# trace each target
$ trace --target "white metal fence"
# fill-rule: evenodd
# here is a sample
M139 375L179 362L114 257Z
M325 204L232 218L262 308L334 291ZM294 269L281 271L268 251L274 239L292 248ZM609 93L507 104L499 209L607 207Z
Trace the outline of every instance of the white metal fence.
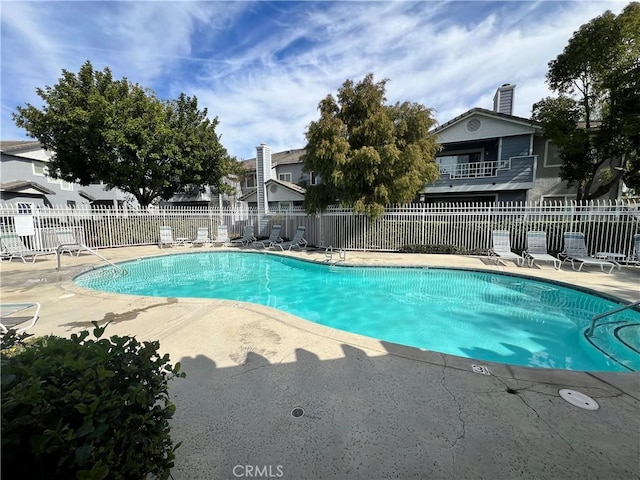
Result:
M157 244L159 239L159 227L165 225L172 227L174 237L195 238L198 227L207 227L212 237L216 235L218 225L227 225L231 236L240 236L245 225L251 224L260 237L267 237L273 224L282 224L282 236L292 238L298 225L305 225L309 244L323 248L329 246L351 250L395 251L407 245L452 246L462 253L483 253L490 247L492 229L510 230L512 247L517 251L525 248L525 235L528 230L541 230L547 232L549 250L554 253L562 250L562 234L568 231L584 232L590 251L608 251L629 254L632 248L632 236L640 231L640 204L621 201L603 201L582 204L572 203L533 204L525 203L476 204L462 203L436 204L418 204L388 207L382 217L372 223L365 215L353 213L350 209L332 208L319 215L308 215L302 210L274 211L265 216L254 210L207 207L175 207L146 210L119 210L104 208L41 207L9 204L0 204L0 233L17 232L33 248L54 250L57 245L56 230L63 228L73 230L78 240L93 248Z

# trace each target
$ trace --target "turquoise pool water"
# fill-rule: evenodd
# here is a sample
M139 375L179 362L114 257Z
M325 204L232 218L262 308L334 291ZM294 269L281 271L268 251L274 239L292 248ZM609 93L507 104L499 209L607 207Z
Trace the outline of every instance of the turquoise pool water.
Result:
M556 284L507 275L464 270L431 268L392 268L331 266L261 253L233 252L203 252L147 258L120 264L128 272L124 276L112 267L98 269L76 277L76 283L87 288L117 293L164 297L189 297L237 300L270 306L320 324L386 341L465 357L531 367L594 371L619 371L640 370L640 354L631 352L603 327L595 333L605 336L596 343L586 340L583 333L594 315L616 308L619 304L598 296ZM640 312L628 310L607 318L606 324L612 328L621 324L632 327L624 333L633 336L640 325Z

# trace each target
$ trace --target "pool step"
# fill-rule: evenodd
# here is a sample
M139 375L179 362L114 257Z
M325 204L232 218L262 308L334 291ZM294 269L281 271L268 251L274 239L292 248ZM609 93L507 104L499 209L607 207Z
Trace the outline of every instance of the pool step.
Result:
M631 371L639 371L632 367L640 364L640 323L621 320L610 320L612 321L599 323L595 328L592 336L586 336L586 329L582 332L584 339L590 347L598 350L606 355L611 359Z

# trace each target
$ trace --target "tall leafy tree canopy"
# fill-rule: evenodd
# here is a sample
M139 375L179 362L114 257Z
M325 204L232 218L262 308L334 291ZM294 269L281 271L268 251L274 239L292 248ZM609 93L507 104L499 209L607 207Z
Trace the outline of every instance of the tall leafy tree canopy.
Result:
M357 211L366 213L372 220L383 214L385 205L411 202L426 183L437 179L439 175L434 159L439 148L435 136L429 131L435 124L431 110L419 104L406 102L386 106L385 90L386 80L375 83L372 74L368 74L361 82L345 81L336 98L329 95L319 103L320 119L310 123L306 133L307 145L303 158L305 171L312 172L321 177L321 184L309 186L305 199L305 208L309 213L323 210L328 206L338 202Z
M49 167L52 176L84 185L102 182L109 188L118 188L129 193L144 207L159 197L167 199L177 192L194 186L213 185L222 190L230 188L222 181L227 174L238 174L238 164L221 144L215 130L219 119L207 119L207 109L200 110L196 98L181 94L177 100L162 101L151 91L125 79L114 80L109 68L97 72L88 60L77 74L64 70L58 83L52 87L38 88L37 93L46 105L39 109L30 104L18 108L13 117L16 124L25 129L30 136L39 140L44 148L54 152Z
M548 65L547 82L558 96L545 98L533 106L533 118L541 122L544 132L558 147L563 164L559 175L570 186L577 186L577 200L589 200L601 197L617 186L622 179L629 188L640 189L640 3L631 3L617 16L609 11L585 24L574 34L561 54Z

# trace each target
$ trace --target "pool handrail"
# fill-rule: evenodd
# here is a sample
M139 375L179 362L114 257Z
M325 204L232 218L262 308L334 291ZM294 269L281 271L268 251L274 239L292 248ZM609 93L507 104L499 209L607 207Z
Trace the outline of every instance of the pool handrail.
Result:
M590 326L585 333L586 337L592 337L596 322L601 319L614 314L634 307L640 305L640 300L635 302L631 303L607 312L597 315L592 318Z
M126 274L126 269L115 264L87 246L81 243L74 243L72 244L61 244L56 248L57 266L56 271L60 272L61 268L61 261L60 261L62 253L66 247L72 246L79 247L86 250L90 253L98 257L103 260L110 265Z

